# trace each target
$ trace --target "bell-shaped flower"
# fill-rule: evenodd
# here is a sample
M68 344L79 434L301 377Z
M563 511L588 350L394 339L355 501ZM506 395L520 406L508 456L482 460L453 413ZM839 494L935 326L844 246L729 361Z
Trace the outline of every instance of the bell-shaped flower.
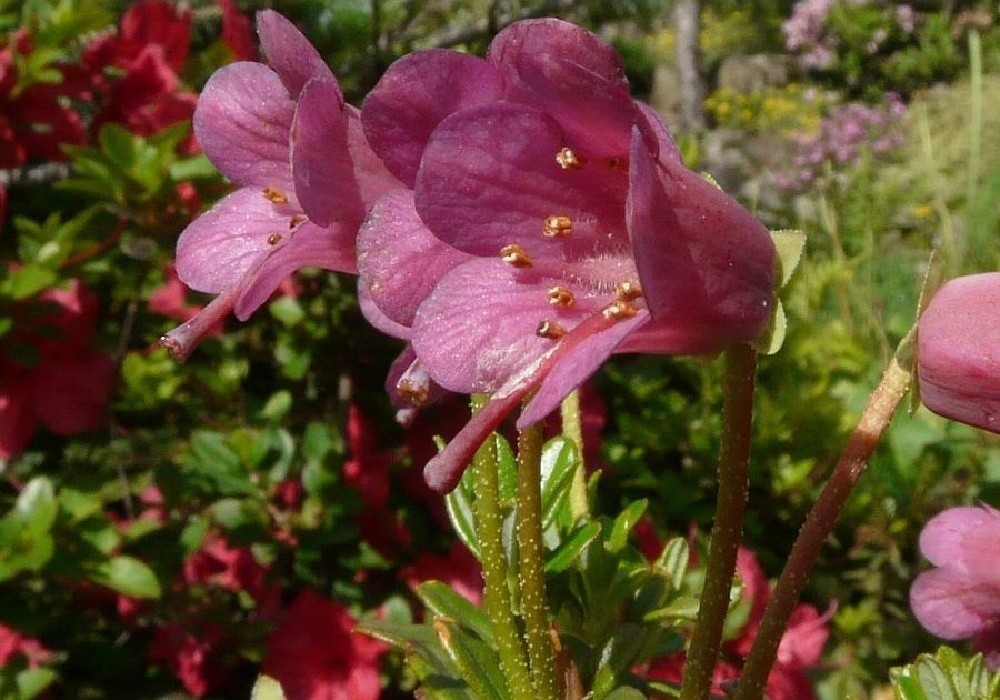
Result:
M767 230L740 206L706 180L686 169L666 128L650 110L631 99L619 59L608 45L588 32L556 19L514 23L495 38L485 61L438 52L410 58L399 70L425 82L392 79L364 103L363 119L372 146L401 180L413 183L412 205L402 197L362 229L359 247L376 248L366 238L406 252L382 255L386 263L361 264L361 283L383 315L406 328L416 356L432 380L451 392L489 392L494 399L424 471L431 487L443 491L453 487L478 443L529 393L535 394L518 421L521 427L541 419L615 351L712 354L735 342L751 341L768 329L772 309L776 253ZM444 74L467 77L452 84L449 100L434 100ZM393 128L386 114L411 117L412 128Z
M1000 432L1000 313L996 310L1000 296L1000 271L961 277L950 281L937 292L918 322L918 371L921 401L930 409L943 416L994 432Z
M994 670L1000 669L1000 566L1000 511L985 505L981 507L963 507L946 510L929 521L921 533L919 541L921 553L936 567L918 576L910 590L911 607L919 622L932 633L944 639L953 640L973 638L973 647L984 654L988 666Z
M178 240L176 267L180 278L193 289L220 295L201 314L166 336L163 342L180 357L186 355L206 330L231 310L243 320L262 304L287 276L305 265L346 272L356 272L355 236L369 206L385 192L400 186L366 144L358 110L345 102L338 83L309 41L287 20L273 11L258 14L258 33L269 65L240 61L218 70L205 85L194 116L194 131L207 157L239 188L193 222Z

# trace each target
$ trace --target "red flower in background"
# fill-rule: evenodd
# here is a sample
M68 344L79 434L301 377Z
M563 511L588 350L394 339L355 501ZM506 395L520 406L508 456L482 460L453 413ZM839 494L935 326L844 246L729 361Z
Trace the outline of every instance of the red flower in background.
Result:
M150 659L169 667L188 692L199 698L224 682L230 669L220 660L220 646L230 635L222 626L211 622L203 622L192 625L185 623L172 623L157 629L150 648Z
M55 308L45 315L34 317L38 309L20 308L15 311L15 330L8 336L6 348L0 346L0 459L9 459L25 448L39 423L60 436L97 429L102 425L114 375L114 366L110 358L91 349L99 311L97 296L74 279L67 290L53 289L42 294L40 300ZM15 344L35 348L40 359L29 366L19 362L9 353Z
M267 654L261 665L261 671L277 680L289 700L365 700L378 698L380 693L379 661L386 649L383 643L354 631L356 622L344 607L321 596L310 588L300 592L289 608L284 619L267 640Z
M5 667L15 655L23 655L27 661L28 669L36 669L51 659L52 653L43 647L38 640L24 636L18 631L0 623L0 668Z
M425 581L435 580L443 582L467 599L477 605L482 601L483 583L480 563L462 543L454 542L447 556L425 552L420 554L415 562L401 571L400 576L412 590Z

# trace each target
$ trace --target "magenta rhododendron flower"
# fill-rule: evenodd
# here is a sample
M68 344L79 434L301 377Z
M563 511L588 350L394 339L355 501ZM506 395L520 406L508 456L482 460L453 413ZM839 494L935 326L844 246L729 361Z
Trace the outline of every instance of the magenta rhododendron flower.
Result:
M287 698L299 700L373 700L380 695L379 662L386 649L384 643L353 631L357 623L343 606L322 597L311 589L306 589L299 594L289 608L283 621L267 640L267 652L260 669L279 682Z
M620 61L610 46L581 28L555 19L514 23L496 37L485 60L442 50L412 54L391 67L363 107L362 118L373 149L413 192L396 192L376 205L359 235L360 290L411 344L418 362L431 381L452 392L490 392L492 401L424 472L433 489L446 491L454 486L473 451L489 431L529 393L537 392L518 420L521 427L543 418L614 351L712 354L732 343L754 340L767 329L771 316L775 266L774 247L764 226L707 180L685 168L667 130L649 108L631 99Z
M338 83L313 47L290 22L274 12L264 11L258 15L258 31L269 65L239 61L216 72L202 91L194 117L194 130L204 152L222 173L241 187L188 226L178 241L176 268L181 279L193 289L220 295L201 314L166 336L163 343L180 356L186 355L214 322L232 310L243 320L261 305L287 276L305 265L349 272L356 271L355 236L370 203L398 184L369 149L363 136L358 111L344 102Z
M994 670L1000 669L1000 541L1000 511L985 505L981 507L960 507L943 511L927 523L920 535L920 551L936 567L921 574L914 582L910 591L911 606L919 622L932 633L946 640L973 639L973 647L984 654L988 666Z
M1000 296L1000 271L961 277L950 281L937 292L918 322L918 371L921 401L931 410L943 416L994 432L1000 432L1000 313L996 310Z
M413 564L402 569L400 573L402 579L413 589L423 582L434 580L443 582L465 598L477 605L481 603L483 592L483 581L480 563L470 551L460 542L454 542L447 556L426 552L421 553Z

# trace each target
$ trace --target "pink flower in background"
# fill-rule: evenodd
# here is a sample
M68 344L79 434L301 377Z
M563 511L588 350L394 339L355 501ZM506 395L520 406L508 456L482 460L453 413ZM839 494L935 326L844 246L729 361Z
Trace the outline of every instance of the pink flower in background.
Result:
M373 148L413 193L394 193L376 205L359 235L361 289L385 317L404 329L422 368L437 385L458 393L489 392L494 398L424 471L434 490L451 490L480 441L531 392L538 391L520 418L521 427L541 419L615 351L713 354L731 343L752 340L767 329L771 310L775 250L766 229L738 204L684 165L665 127L649 109L631 99L619 58L611 47L585 30L558 20L518 21L496 36L485 60L445 51L418 52L396 63L366 102L361 116Z
M454 542L447 556L443 556L426 552L421 553L413 564L403 569L399 574L411 589L415 589L420 583L431 580L442 581L471 602L478 605L482 601L483 585L481 566L474 556L461 542Z
M910 604L919 622L932 633L946 640L972 639L974 648L985 655L987 665L993 670L1000 669L1000 540L1000 511L985 505L981 507L960 507L943 511L928 522L920 534L920 551L936 567L921 574L914 582L910 591Z
M17 630L0 623L0 668L7 666L15 656L21 655L25 658L29 669L35 669L48 662L52 657L52 652L44 648L37 639L26 637Z
M0 459L7 459L25 449L39 423L60 436L98 429L104 423L106 406L114 377L114 366L110 358L92 349L99 312L97 296L74 279L67 290L53 289L42 294L31 310L25 307L13 330L5 339L6 347L0 346ZM26 364L10 354L15 343L33 348L38 354L36 362Z
M206 155L239 188L187 227L178 241L176 265L180 278L193 289L220 295L197 316L163 338L163 343L181 358L187 355L210 327L231 310L243 321L293 272L305 265L350 272L356 271L355 236L368 206L386 191L399 185L366 145L357 110L344 102L339 85L314 48L289 21L271 10L258 14L258 31L269 65L239 61L216 72L205 86L194 115L195 134Z
M261 665L261 672L278 680L288 700L373 700L380 695L379 665L386 648L383 643L354 631L356 622L345 608L309 589L300 592L287 611L278 628L268 637L266 655Z
M945 417L1000 434L1000 314L997 307L1000 302L1000 271L961 277L947 282L935 295L918 321L918 371L921 401L931 410Z
M198 698L202 697L225 682L232 670L224 660L223 648L231 636L221 625L210 621L200 621L192 623L172 623L161 626L156 631L150 646L150 660L167 666L190 694Z

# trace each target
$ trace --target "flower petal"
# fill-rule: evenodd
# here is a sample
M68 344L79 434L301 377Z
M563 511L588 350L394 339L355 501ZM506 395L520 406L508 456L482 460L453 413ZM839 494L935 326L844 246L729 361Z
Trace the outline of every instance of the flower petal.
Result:
M362 110L362 120L366 136L375 150L393 174L409 187L413 185L424 148L432 132L445 117L464 108L497 101L502 98L502 81L496 70L483 59L455 51L438 49L414 52L394 62L366 98Z
M414 319L412 341L417 355L426 365L434 380L446 389L462 393L483 392L493 393L554 347L554 340L537 336L536 332L543 321L555 320L567 331L600 308L594 301L580 294L571 308L556 310L549 304L547 290L560 281L531 270L517 270L496 259L477 259L462 263L443 277L430 296L420 306Z
M921 552L934 566L954 566L967 569L966 561L970 558L1000 558L1000 514L994 511L978 507L958 507L944 510L929 521L920 533L919 544ZM992 543L992 551L980 551L982 547L976 547L975 551L968 551L970 542L982 545ZM986 536L982 539L978 538L979 533Z
M987 624L992 616L1000 614L1000 600L995 591L987 590L970 580L966 574L957 570L942 568L924 572L914 582L910 590L910 603L914 613L921 624L935 635L952 641L972 636Z
M206 155L228 178L241 185L263 187L271 186L287 191L293 189L289 157L289 134L294 112L294 104L278 76L266 66L257 63L239 62L224 67L212 75L201 94L193 119L195 134Z
M318 52L304 35L287 19L276 12L269 10L264 10L257 13L257 27L263 53L291 96L295 98L311 78L318 77L328 78L333 80L339 94L340 90L333 75Z
M490 45L487 59L504 77L506 98L542 108L557 120L577 147L585 146L599 157L626 157L629 150L629 135L636 113L622 65L614 48L583 28L558 19L540 19L515 22L499 33Z
M307 83L300 94L291 131L292 166L297 196L304 210L315 223L325 226L334 220L345 221L361 221L364 212L354 175L348 147L348 116L345 111L339 87L331 79L315 79Z
M534 258L571 259L617 250L624 246L624 204L626 181L621 172L587 160L580 168L562 168L557 158L566 143L559 125L544 113L521 105L497 104L471 108L450 116L435 131L426 148L414 188L417 212L434 234L456 248L478 255L497 256L502 247L516 242ZM569 230L545 236L547 221L552 217L565 217Z
M633 131L627 221L643 292L657 329L670 343L672 352L711 352L734 342L753 340L766 329L770 320L775 272L775 250L767 229L729 196L676 161L655 162L638 129Z
M370 212L359 232L357 244L358 248L359 283L370 293L372 300L387 317L408 327L412 325L418 306L431 292L442 276L457 265L470 259L470 255L457 250L433 236L417 215L414 205L412 191L398 190L388 194L377 202Z

